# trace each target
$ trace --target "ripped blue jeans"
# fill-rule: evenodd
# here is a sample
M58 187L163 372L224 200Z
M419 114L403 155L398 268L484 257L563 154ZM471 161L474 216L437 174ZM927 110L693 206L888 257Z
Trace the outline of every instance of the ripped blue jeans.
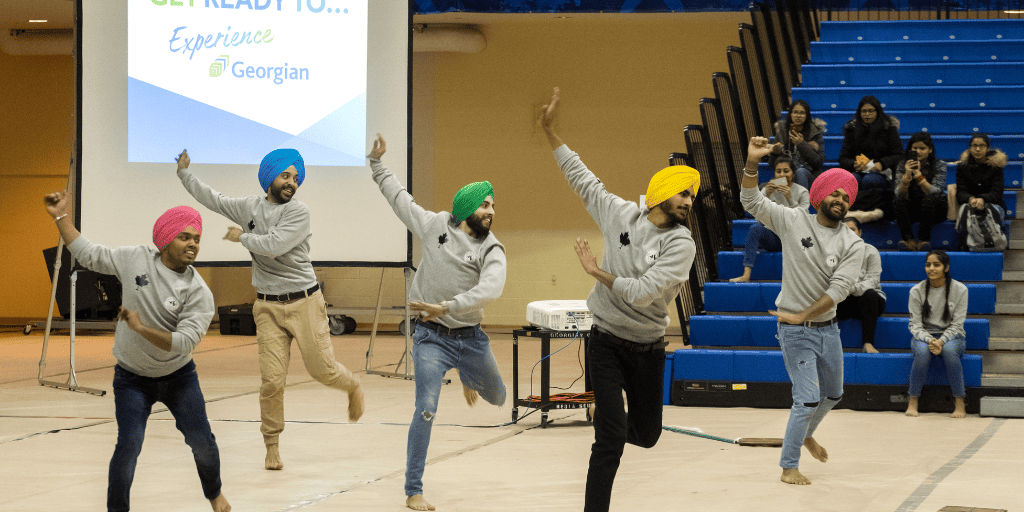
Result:
M468 333L461 335L443 334L417 324L413 337L413 354L416 388L415 412L410 425L407 449L407 465L405 490L408 497L424 493L422 481L432 426L435 421L442 381L446 373L453 368L458 369L462 385L478 392L480 397L492 405L503 406L506 396L506 391L486 334L477 326Z
M839 402L843 394L844 372L844 363L838 323L816 328L780 323L778 325L778 336L786 369L792 383L793 402L783 443L780 466L785 469L797 468L805 438L813 437L814 432L827 413Z

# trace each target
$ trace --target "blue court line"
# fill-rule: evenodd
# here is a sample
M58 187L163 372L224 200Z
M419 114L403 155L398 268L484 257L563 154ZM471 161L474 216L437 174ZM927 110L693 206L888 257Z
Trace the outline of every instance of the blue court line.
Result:
M1006 422L1006 418L996 418L971 444L966 447L956 456L932 474L897 508L895 512L914 512L924 500L928 498L941 481L949 475L979 451L993 436L1000 427Z

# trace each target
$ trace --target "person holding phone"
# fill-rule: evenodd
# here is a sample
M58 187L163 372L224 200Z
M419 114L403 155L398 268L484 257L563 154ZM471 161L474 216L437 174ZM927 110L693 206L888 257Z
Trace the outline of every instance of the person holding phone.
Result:
M810 106L805 100L796 100L789 107L785 117L774 124L775 138L769 142L773 144L768 166L774 170L777 159L784 156L791 159L795 175L793 180L804 188L809 188L813 182L814 178L821 174L825 156L823 141L826 123L820 119L812 119Z
M781 156L775 159L774 166L775 177L765 185L762 191L763 195L773 202L787 207L808 211L810 204L810 198L808 189L795 182L794 162L788 156ZM744 271L743 275L730 279L731 282L749 282L754 264L761 252L778 252L782 250L779 237L760 222L756 222L748 231L744 247L744 257L743 261Z
M930 237L933 226L944 221L947 214L946 182L947 164L936 158L934 144L930 135L925 132L917 132L909 140L905 160L898 165L895 178L895 190L894 211L896 220L902 239L898 244L899 251L927 251L931 250ZM914 221L920 224L915 238L912 228Z

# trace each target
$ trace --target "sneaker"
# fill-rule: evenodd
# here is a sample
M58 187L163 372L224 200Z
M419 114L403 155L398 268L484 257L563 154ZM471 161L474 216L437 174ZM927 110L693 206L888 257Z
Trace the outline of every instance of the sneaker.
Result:
M927 241L920 241L917 246L915 250L920 251L927 252L931 250L931 246L929 242Z

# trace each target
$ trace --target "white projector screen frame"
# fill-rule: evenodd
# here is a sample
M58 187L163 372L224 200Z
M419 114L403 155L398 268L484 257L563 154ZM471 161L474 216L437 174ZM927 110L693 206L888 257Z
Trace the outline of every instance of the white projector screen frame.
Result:
M201 180L229 198L264 194L257 178L258 163L235 164L204 163L204 155L192 149L201 144L194 133L132 133L132 137L148 136L172 149L161 163L129 162L128 15L128 2L139 2L153 8L203 10L223 3L247 11L247 4L271 4L259 14L264 21L272 19L276 7L295 9L298 1L308 16L329 16L325 9L314 15L309 8L361 3L351 0L115 0L109 1L77 0L78 126L76 219L83 234L93 242L111 246L151 244L153 223L166 209L183 204L195 208L203 215L203 241L196 266L247 266L252 262L248 251L240 244L221 239L233 222L201 206L185 190L176 176L174 159L181 149L189 149L192 172ZM305 180L293 199L305 203L311 211L311 258L316 266L411 267L412 238L379 191L364 160L361 166L325 166L306 164ZM411 192L411 0L362 0L368 7L366 86L366 152L378 132L384 135L388 143L387 166ZM216 56L214 47L194 63L202 71ZM188 119L188 123L202 124L204 119ZM330 50L319 55L329 57Z

